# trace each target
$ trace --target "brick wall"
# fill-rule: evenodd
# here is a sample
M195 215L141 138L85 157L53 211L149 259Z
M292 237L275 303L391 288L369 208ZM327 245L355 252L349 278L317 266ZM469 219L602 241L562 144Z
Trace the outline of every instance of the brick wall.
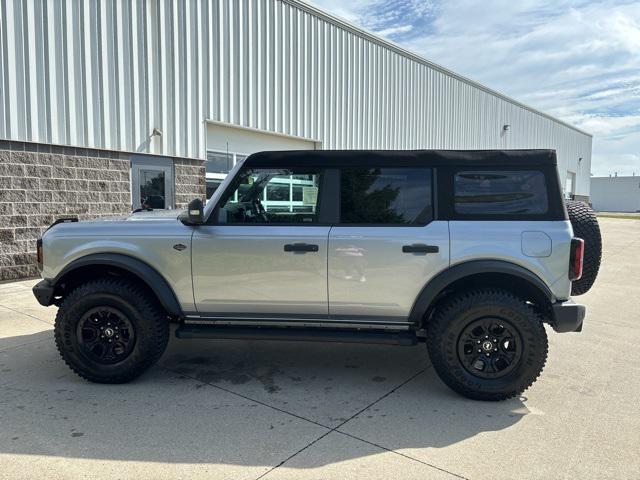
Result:
M175 198L176 208L182 209L186 208L188 202L200 195L204 203L206 199L206 189L205 168L203 160L192 159L174 158L174 164L175 186Z
M0 281L37 276L35 253L35 241L49 225L58 218L73 216L86 219L109 215L125 214L131 212L130 179L130 164L128 159L119 158L122 154L115 152L12 142L0 144ZM5 150L8 143L13 150Z

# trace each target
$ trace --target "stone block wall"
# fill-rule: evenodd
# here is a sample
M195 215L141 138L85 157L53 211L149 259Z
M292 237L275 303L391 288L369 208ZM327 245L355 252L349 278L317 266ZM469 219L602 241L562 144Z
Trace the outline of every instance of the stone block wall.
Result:
M206 199L206 185L204 160L178 158L174 158L175 196L176 209L185 209L189 201L199 196L204 202Z
M49 225L59 218L75 216L82 220L101 216L125 214L131 212L130 175L130 161L118 152L3 141L0 145L0 281L37 276L35 250L36 240Z
M82 220L105 216L129 214L132 210L131 187L131 153L0 140L0 281L34 277L38 275L36 264L36 241L47 227L57 219L67 217L77 217ZM185 209L189 201L198 196L205 200L206 190L204 160L172 158L174 171L175 197L176 208Z

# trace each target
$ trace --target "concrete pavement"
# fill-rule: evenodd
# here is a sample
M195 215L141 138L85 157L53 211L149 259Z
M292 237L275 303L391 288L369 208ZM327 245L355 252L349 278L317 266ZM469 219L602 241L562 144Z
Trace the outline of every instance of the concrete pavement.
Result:
M603 266L594 289L579 299L589 308L583 333L557 335L550 330L550 356L542 376L521 398L499 403L474 402L455 395L440 382L427 360L424 345L409 347L237 341L172 341L159 364L134 383L111 386L91 384L78 378L63 364L54 347L51 328L56 309L39 307L29 290L34 281L0 284L0 478L110 478L321 479L332 478L401 479L640 478L640 364L637 351L640 344L640 220L601 218L605 247Z

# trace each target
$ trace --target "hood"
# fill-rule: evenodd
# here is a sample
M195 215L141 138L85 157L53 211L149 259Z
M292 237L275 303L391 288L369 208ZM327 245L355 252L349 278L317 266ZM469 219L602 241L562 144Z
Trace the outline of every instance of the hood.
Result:
M105 217L77 222L59 223L50 227L43 235L43 239L46 237L51 238L56 236L73 237L95 236L105 238L127 236L176 236L187 235L191 234L191 228L183 224L178 218L183 210L157 210L153 211L138 212L122 216Z
M177 220L179 215L185 211L177 209L175 210L163 210L143 211L132 213L128 215L106 217L102 217L90 220L82 221L85 222L93 223L106 222L116 222L131 221L136 222Z

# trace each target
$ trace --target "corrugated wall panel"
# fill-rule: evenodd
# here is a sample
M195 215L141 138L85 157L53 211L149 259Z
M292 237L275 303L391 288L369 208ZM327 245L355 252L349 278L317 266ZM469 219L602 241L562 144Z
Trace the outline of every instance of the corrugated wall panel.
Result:
M588 194L592 137L456 75L295 0L134 0L130 1L26 0L0 1L0 138L205 158L205 119L320 140L323 148L556 148L563 171L569 169L577 173L577 193ZM162 137L149 138L154 126L163 131ZM504 124L512 125L507 133L502 129Z

